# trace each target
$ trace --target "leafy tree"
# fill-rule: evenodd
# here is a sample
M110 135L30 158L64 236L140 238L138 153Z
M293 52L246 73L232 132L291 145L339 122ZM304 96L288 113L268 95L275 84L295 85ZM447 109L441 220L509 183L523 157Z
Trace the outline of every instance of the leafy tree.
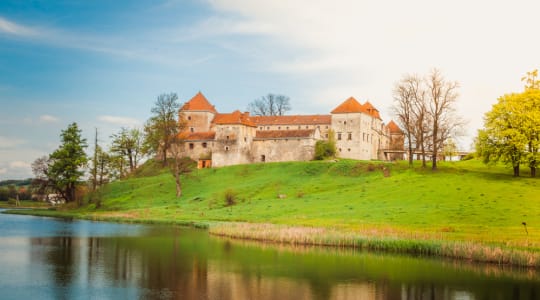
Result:
M329 135L328 140L320 140L316 142L314 159L317 160L323 160L327 158L335 157L336 150L336 146L334 132L331 130L329 130Z
M261 116L280 116L291 110L290 103L290 98L286 96L269 93L267 96L263 96L259 98L248 104L248 110L252 115Z
M59 148L49 156L50 162L47 173L49 180L57 191L69 202L74 201L76 197L76 187L79 183L80 178L85 174L82 169L86 166L88 159L84 150L87 146L86 139L81 137L81 131L78 127L77 123L71 123L66 130L62 130L61 137L62 142Z
M122 128L120 132L111 136L112 142L111 151L117 155L123 157L128 163L130 172L133 172L137 167L142 155L143 149L143 134L141 130L135 128L131 129Z
M485 114L485 120L484 129L479 131L475 144L477 153L482 157L485 163L490 163L501 161L513 167L513 173L516 177L520 175L520 165L525 162L530 169L532 178L536 176L536 169L540 163L540 90L538 89L537 72L536 70L527 74L522 80L526 79L527 84L524 92L518 93L508 94L498 98L498 102L493 106L492 110Z
M526 76L522 77L521 81L525 82L525 90L539 90L540 88L540 81L538 78L538 68L534 70L526 73Z
M178 97L176 93L160 94L151 111L153 115L146 123L144 128L145 134L144 145L145 143L145 152L149 154L159 154L158 156L163 162L163 166L166 166L167 162L167 153L170 149L174 141L179 130L177 120L178 112L180 105L178 101Z

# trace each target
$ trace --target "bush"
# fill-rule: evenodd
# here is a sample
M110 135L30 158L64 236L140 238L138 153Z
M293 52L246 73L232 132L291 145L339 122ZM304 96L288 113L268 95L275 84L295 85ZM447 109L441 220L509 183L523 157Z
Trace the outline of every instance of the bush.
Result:
M336 152L335 145L327 141L320 140L316 142L315 149L315 154L314 159L317 160L322 160L328 158L334 157Z
M232 189L228 189L224 194L224 198L225 206L231 206L236 204L237 197L237 193L233 190Z

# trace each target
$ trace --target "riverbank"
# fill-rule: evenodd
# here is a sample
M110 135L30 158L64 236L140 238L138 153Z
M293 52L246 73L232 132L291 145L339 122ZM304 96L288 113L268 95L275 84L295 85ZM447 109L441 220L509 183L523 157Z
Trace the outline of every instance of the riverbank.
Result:
M163 172L158 175L134 178L110 184L89 204L77 209L50 211L20 212L43 215L96 220L188 225L208 228L210 234L278 243L323 245L458 258L474 261L540 267L540 227L535 222L540 217L539 179L529 178L513 178L504 167L487 167L477 161L442 163L439 171L433 172L419 168L409 169L405 163L391 163L344 161L336 162L313 162L246 165L215 169L197 170L184 178L184 196L178 200L174 196L174 181L169 173ZM94 203L99 200L101 204L99 209Z

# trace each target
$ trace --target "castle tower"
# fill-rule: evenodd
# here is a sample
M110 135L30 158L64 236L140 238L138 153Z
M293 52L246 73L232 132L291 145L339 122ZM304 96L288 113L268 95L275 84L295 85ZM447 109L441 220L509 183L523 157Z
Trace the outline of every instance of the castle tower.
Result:
M191 133L196 132L207 132L211 131L211 124L214 118L218 112L216 110L214 106L210 104L210 103L202 93L198 92L195 96L183 105L179 112L179 119L186 122L186 130Z
M351 97L342 103L331 112L332 118L332 128L335 134L337 153L338 157L363 160L378 159L378 150L380 146L380 131L382 124L378 110L368 102L363 105L358 102L355 98Z

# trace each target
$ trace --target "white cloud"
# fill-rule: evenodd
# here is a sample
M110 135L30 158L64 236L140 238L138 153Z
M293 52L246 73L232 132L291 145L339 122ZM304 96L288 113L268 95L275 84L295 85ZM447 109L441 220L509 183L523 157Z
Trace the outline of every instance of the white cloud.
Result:
M31 167L29 163L22 161L13 161L9 163L9 167L12 169L29 169Z
M136 127L142 124L140 122L134 118L117 116L105 115L101 115L103 116L98 116L97 120L107 123L121 126L132 127Z
M8 20L2 17L0 17L0 34L1 32L17 36L32 36L36 34L36 33L33 29L16 23Z
M57 117L50 115L45 114L40 116L39 119L41 122L50 123L54 123L59 121L59 119Z
M26 141L22 139L0 136L0 149L8 149L16 147L25 143L26 143Z

